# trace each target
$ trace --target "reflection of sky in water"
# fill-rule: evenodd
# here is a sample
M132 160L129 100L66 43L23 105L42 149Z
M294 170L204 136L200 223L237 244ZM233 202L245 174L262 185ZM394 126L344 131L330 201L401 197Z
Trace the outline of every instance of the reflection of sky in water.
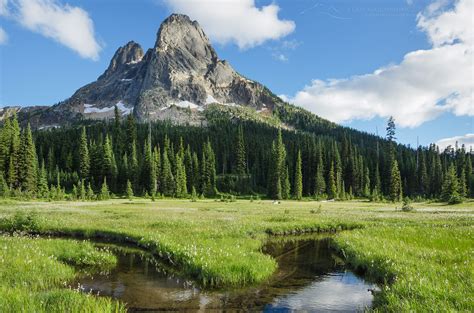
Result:
M371 304L372 296L368 288L373 288L373 286L366 283L350 272L343 272L324 276L321 280L316 281L304 288L292 293L276 298L272 303L265 306L264 312L275 311L283 312L296 310L297 311L341 311L360 311Z
M208 290L202 291L186 280L167 272L149 259L135 252L117 249L118 265L110 272L83 277L79 281L85 292L91 292L120 299L132 310L204 312L209 311L237 311L241 310L275 312L348 312L361 311L366 307L370 307L373 298L368 288L378 289L373 285L369 284L349 271L341 271L342 267L336 265L328 247L328 239L288 242L281 244L269 245L269 251L277 258L279 265L279 272L275 274L275 281L268 285L232 290Z

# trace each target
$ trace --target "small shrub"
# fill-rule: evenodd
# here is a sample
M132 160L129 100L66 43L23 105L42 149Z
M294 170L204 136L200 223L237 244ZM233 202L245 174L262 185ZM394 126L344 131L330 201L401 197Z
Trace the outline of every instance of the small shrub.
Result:
M322 211L322 207L320 204L316 210L315 209L311 209L310 212L312 214L320 214Z
M455 194L456 195L453 195L449 198L448 203L448 204L452 205L457 204L459 204L463 202L463 198L459 195Z
M29 213L25 214L24 212L16 212L13 216L0 219L0 230L10 233L19 232L35 232L39 231L40 227L40 220L38 216L34 213Z
M409 198L407 197L406 196L403 200L402 211L407 212L413 211L415 209L411 206L411 202Z

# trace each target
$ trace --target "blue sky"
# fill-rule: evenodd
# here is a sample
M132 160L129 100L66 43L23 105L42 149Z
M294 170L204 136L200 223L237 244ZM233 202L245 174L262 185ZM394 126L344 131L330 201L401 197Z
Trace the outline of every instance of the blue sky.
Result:
M458 140L462 142L467 134L474 133L472 88L473 90L472 18L464 18L472 13L472 1L388 0L384 1L368 0L355 1L343 0L243 0L231 8L216 4L216 0L119 0L90 0L84 1L62 0L0 0L0 98L0 105L49 105L65 99L81 86L96 79L106 68L116 49L130 40L138 41L145 50L153 46L160 23L171 13L177 11L188 14L199 21L214 43L220 58L228 60L238 72L267 86L278 95L284 95L291 101L327 118L357 129L383 134L387 117L394 114L398 123L398 138L401 143L415 145L418 135L421 145L461 135ZM468 55L459 62L447 62L451 59L458 60L460 51ZM77 22L69 31L62 23ZM27 13L36 12L46 6L39 17ZM446 28L446 37L434 30ZM452 14L459 23L452 23L449 19ZM216 10L207 10L205 5L210 5ZM76 39L68 42L70 34ZM233 20L239 25L231 26ZM76 43L78 37L85 39ZM46 13L53 15L45 19Z

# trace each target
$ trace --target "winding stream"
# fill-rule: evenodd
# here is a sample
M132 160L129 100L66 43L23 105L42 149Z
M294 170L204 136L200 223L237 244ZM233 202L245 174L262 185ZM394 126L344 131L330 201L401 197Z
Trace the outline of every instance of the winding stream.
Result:
M130 311L134 312L138 311L155 312L183 310L190 312L202 312L210 310L239 310L279 312L297 311L316 312L326 311L339 312L349 312L360 311L371 306L373 297L369 289L377 289L376 285L369 283L345 268L342 262L329 249L329 238L316 238L287 241L270 240L262 250L276 258L279 268L269 281L258 286L242 289L220 290L204 290L194 286L192 282L184 280L168 272L153 258L139 250L107 245L118 256L118 265L110 272L81 277L78 282L84 291L115 298L125 302Z

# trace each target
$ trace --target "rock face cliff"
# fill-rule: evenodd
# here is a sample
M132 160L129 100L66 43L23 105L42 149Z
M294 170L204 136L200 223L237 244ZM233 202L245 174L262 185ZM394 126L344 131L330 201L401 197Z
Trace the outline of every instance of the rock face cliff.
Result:
M251 107L257 110L271 110L275 104L275 98L270 96L263 86L240 75L225 60L220 60L206 35L197 22L184 15L173 14L162 23L158 31L155 46L145 53L139 44L132 41L117 50L104 73L95 81L77 90L69 99L52 107L35 110L22 110L36 113L28 119L38 127L49 126L79 119L100 119L112 117L116 105L123 115L134 114L140 121L169 119L178 123L201 123L207 106L214 103L231 106L240 106Z

